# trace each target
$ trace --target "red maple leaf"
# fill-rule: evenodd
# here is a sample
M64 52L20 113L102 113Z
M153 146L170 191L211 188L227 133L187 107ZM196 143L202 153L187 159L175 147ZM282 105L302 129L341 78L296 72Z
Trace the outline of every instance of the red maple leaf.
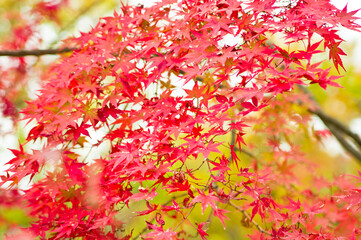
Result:
M202 207L202 213L204 213L205 209L209 206L210 206L214 209L218 208L217 207L215 203L220 201L217 196L214 195L214 193L209 193L211 194L205 195L205 193L201 190L197 189L199 195L194 198L191 202L190 204L191 204L195 203L200 202Z
M203 223L199 223L197 227L197 230L202 239L204 240L208 239L205 237L210 236L203 230L203 226L208 223L204 222L201 222Z

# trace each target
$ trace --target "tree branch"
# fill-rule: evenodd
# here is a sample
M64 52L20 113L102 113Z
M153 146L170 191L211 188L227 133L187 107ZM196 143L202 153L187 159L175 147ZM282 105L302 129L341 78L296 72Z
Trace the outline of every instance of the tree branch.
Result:
M345 150L350 154L360 163L361 163L361 141L360 137L356 134L349 130L350 129L337 120L326 114L321 110L320 109L314 110L315 111L309 109L308 111L318 116L338 141ZM352 140L355 144L356 145L351 144Z
M69 48L65 47L67 48L51 49L44 49L24 50L0 50L0 56L16 57L33 56L51 55L69 52L76 50L76 48Z
M343 124L336 119L331 117L325 113L320 109L318 109L313 111L311 110L307 110L310 112L316 115L325 123L327 123L327 125L332 125L348 136L353 139L356 144L361 148L361 140L359 136L351 131L348 127Z
M309 95L311 100L317 105L317 110L308 109L309 112L319 117L320 119L330 131L347 153L351 155L361 164L361 139L358 135L353 132L345 125L336 119L328 115L322 111L317 102L308 89L298 84L298 88L303 92Z
M360 150L357 149L352 146L342 135L343 134L339 132L337 128L336 129L333 125L329 125L326 127L328 127L330 131L335 137L347 152L349 152L360 164L361 162L361 155Z

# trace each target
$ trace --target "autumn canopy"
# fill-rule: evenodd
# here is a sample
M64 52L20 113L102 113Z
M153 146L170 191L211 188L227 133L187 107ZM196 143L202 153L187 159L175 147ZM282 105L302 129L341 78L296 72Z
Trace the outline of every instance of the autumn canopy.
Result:
M322 89L339 87L337 81L340 77L331 73L346 70L341 58L346 53L339 47L343 41L337 32L341 27L358 31L353 12L337 9L327 0L255 0L251 1L221 0L164 0L150 7L124 5L109 17L101 18L96 26L79 37L66 39L62 47L68 50L42 73L41 88L34 99L28 102L20 117L33 126L18 149L11 149L13 156L7 163L7 171L1 175L2 195L1 205L22 206L30 221L24 228L18 228L15 234L42 239L213 239L217 231L232 232L238 238L267 239L356 239L361 233L360 219L361 189L358 185L361 176L337 176L327 181L317 174L318 165L308 159L301 145L304 138L317 144L317 139L333 132L326 131L311 133L309 123L312 114L323 115L308 86L319 85ZM11 112L5 112L12 105L9 101L2 110L4 116L17 117ZM87 153L95 149L101 150L99 156L93 157ZM18 190L18 183L28 184L25 190ZM331 68L324 67L325 60L333 64Z

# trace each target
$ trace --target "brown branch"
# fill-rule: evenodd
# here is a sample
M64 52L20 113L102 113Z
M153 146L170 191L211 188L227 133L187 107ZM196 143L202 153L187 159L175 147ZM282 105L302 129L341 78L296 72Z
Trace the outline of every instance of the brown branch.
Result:
M318 104L316 100L309 91L304 87L298 84L298 88L303 92L309 95L311 100L319 107L315 110L308 109L309 112L319 117L320 119L330 131L347 153L351 155L361 164L361 139L358 135L353 132L345 125L336 119L328 115L322 111Z
M357 145L361 148L361 140L359 136L351 131L349 128L337 120L338 119L333 118L322 111L323 110L318 109L313 111L311 110L308 111L316 115L325 123L327 123L327 125L332 125L348 136L354 140Z
M326 127L328 127L330 131L335 137L347 152L349 152L360 164L361 162L361 155L360 151L354 148L342 135L338 130L338 129L333 126L334 125L330 125Z
M76 48L69 48L65 47L67 48L51 49L44 49L24 50L0 50L0 56L16 57L33 56L51 55L69 52L76 50Z
M317 115L330 131L332 134L338 141L343 148L350 154L360 163L361 163L361 141L360 137L356 134L349 130L350 129L337 120L326 114L322 111L322 110L319 109L315 110L308 110L309 112L314 114ZM355 144L350 144L352 139Z

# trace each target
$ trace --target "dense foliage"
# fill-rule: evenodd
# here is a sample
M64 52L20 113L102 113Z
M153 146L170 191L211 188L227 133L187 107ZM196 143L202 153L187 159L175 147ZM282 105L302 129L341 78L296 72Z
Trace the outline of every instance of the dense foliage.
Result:
M19 148L11 150L14 156L8 163L8 169L1 182L3 186L13 190L3 190L3 205L21 205L26 209L31 221L21 234L46 239L171 239L212 238L212 225L221 223L226 230L229 219L237 219L241 232L234 232L239 236L248 236L253 239L354 239L361 234L360 218L361 188L356 186L361 177L340 176L328 181L317 174L315 164L308 160L299 144L303 138L322 138L329 131L317 131L310 137L308 125L310 114L318 112L318 106L307 90L310 85L335 86L338 78L322 67L322 62L330 60L337 70L345 69L340 57L345 54L340 47L342 40L337 33L340 26L357 31L354 13L337 9L327 0L255 0L251 1L221 0L164 0L150 7L124 5L111 16L100 19L98 24L88 33L64 41L64 46L74 49L71 55L62 57L42 74L43 84L38 96L22 110L24 119L35 124ZM26 190L19 192L16 188L19 183L31 180ZM101 149L100 157L89 157L89 150ZM4 115L14 116L6 106L3 110ZM29 145L35 141L37 148L29 149ZM249 135L259 139L252 142Z

